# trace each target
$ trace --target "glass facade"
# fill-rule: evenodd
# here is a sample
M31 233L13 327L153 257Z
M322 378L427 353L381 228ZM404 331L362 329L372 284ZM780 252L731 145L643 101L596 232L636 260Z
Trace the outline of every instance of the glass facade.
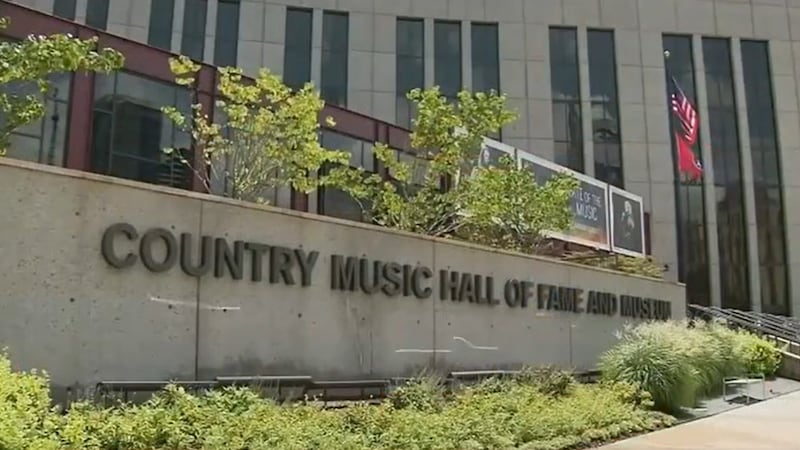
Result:
M197 61L202 61L204 56L205 40L205 34L207 15L207 0L185 0L181 46L181 53Z
M214 59L214 64L221 67L230 66L235 66L237 62L238 42L240 11L240 4L239 0L218 0L217 17L215 36Z
M396 52L397 56L396 69L396 124L410 129L415 115L414 104L406 96L411 90L424 87L424 22L420 19L404 19L398 18L396 25Z
M553 129L554 137L554 162L580 172L584 172L583 139L577 37L577 30L569 28L550 28L549 35Z
M488 92L493 90L499 92L500 88L499 73L499 57L498 24L471 23L471 39L472 47L471 51L472 59L472 90L478 92Z
M309 9L288 8L286 14L284 59L283 80L286 85L294 89L301 89L307 82L311 81L311 62L313 12Z
M167 50L171 49L172 34L174 10L174 0L156 0L151 2L148 33L148 44L152 46Z
M350 166L363 168L371 172L375 172L375 159L373 153L373 145L369 142L358 139L326 129L321 132L321 145L325 148L342 151L350 153ZM319 190L319 213L324 215L357 221L364 221L364 216L360 205L346 193L340 190L326 187Z
M730 42L726 39L716 38L702 38L708 105L708 125L710 133L714 172L714 184L716 201L718 242L720 262L720 296L723 307L750 310L750 304L746 217L742 178L741 157L731 60Z
M439 86L441 94L454 102L462 88L462 55L461 26L460 22L436 21L434 25L434 84Z
M75 20L76 10L76 0L55 0L53 6L53 15L66 19L71 20Z
M686 283L687 299L692 304L711 305L710 279L706 218L705 186L701 180L693 181L678 177L675 181L676 198L678 251L678 263L679 281ZM697 102L692 40L691 36L665 35L663 39L663 49L671 54L667 61L669 72L696 108ZM698 160L702 162L701 146L699 137L693 149ZM677 157L673 141L673 163L677 165ZM701 122L701 127L707 126Z
M765 42L741 40L742 61L753 172L759 265L761 296L760 300L763 312L785 315L790 315L790 301L787 271L786 239L784 224L784 205L783 201L779 145L776 130L768 44Z
M624 183L619 113L614 32L603 30L588 30L588 39L589 71L592 118L592 130L594 153L594 163L595 177L617 187L624 188Z
M166 155L163 148L179 148L187 160L191 160L190 153L191 144L189 136L177 129L161 111L162 106L171 105L186 113L190 111L191 96L189 91L175 85L153 80L125 72L109 75L98 75L95 84L93 112L91 167L94 172L151 183L186 188L191 187L192 173L175 155Z
M323 99L328 103L340 106L346 106L348 98L348 68L349 16L345 13L325 11L323 17L322 65L321 70L321 81L320 92Z
M94 28L104 30L106 29L107 25L109 9L109 0L87 0L86 20L86 24Z
M47 95L42 96L37 85L33 83L10 83L2 85L2 92L17 97L32 95L37 97L44 102L45 108L44 116L38 120L16 129L10 136L7 156L28 161L60 166L64 164L67 141L69 112L70 88L72 78L71 74L59 74L50 77L51 87ZM0 114L0 127L4 120Z

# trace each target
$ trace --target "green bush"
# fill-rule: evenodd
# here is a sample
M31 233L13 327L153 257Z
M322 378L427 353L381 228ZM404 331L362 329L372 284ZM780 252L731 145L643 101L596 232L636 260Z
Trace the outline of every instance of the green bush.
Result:
M674 321L646 323L624 331L621 342L604 354L601 358L600 368L606 380L621 381L636 384L651 395L656 408L663 411L676 412L681 408L695 406L698 399L720 391L724 377L755 373L774 374L780 362L780 352L773 344L749 333L732 330L719 323Z
M630 384L612 383L577 385L565 374L552 369L528 370L524 376L490 380L446 394L438 380L421 377L393 392L392 398L376 406L356 405L330 410L306 404L281 405L261 398L253 391L245 389L228 389L194 396L179 388L171 387L143 404L104 408L88 403L76 404L63 416L49 408L47 379L38 375L12 372L7 358L0 356L0 450L63 450L79 449L98 450L272 450L471 450L503 448L546 449L572 449L671 425L672 418L648 409L648 395Z

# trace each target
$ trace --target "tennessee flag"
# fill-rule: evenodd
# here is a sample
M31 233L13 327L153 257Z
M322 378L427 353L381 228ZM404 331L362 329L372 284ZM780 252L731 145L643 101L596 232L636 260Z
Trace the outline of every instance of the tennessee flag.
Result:
M695 180L702 177L703 169L701 164L694 153L693 148L697 140L699 129L699 118L696 110L689 99L682 90L674 78L671 78L671 108L674 118L672 131L674 134L677 148L678 166L679 172L688 176L689 180Z

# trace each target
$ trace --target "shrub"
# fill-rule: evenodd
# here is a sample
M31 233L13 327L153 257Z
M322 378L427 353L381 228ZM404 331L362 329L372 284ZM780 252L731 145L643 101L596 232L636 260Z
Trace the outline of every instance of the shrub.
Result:
M554 367L546 366L547 367L529 368L525 368L516 377L520 382L532 384L537 387L542 394L557 397L563 396L570 393L575 384L575 380L572 373L564 371Z
M389 397L391 404L397 409L413 409L419 411L437 411L441 409L445 399L445 390L441 380L431 376L422 376L417 378L410 380L404 385L393 390Z
M756 374L762 374L765 376L771 376L776 373L780 365L782 359L782 355L778 347L772 343L752 334L744 333L739 333L739 338L735 351L737 355L741 360L747 373Z

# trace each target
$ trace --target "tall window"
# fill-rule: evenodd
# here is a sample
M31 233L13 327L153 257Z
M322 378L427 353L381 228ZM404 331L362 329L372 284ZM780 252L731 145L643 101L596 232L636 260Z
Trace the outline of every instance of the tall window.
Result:
M181 149L182 156L189 160L190 137L174 127L171 121L160 112L163 105L174 106L184 113L188 113L190 109L190 96L188 91L175 85L159 82L124 72L118 72L110 75L97 76L95 86L92 137L92 170L99 173L151 183L188 188L191 184L191 171L182 163L177 155L167 155L162 149L169 147Z
M624 185L619 112L614 35L614 31L588 30L588 45L590 89L592 112L592 127L594 150L595 177L623 189Z
M239 0L219 0L218 5L215 38L214 64L218 66L235 66L237 62L238 41L240 12L240 5Z
M705 188L701 180L692 181L678 177L675 181L677 218L676 222L679 247L678 251L679 281L686 283L687 301L691 303L709 306L711 304L709 264L706 219ZM687 36L664 35L663 40L663 48L671 53L668 62L669 74L674 77L689 99L697 106L692 38ZM693 149L698 160L702 162L699 138ZM677 164L676 155L673 141L673 162Z
M731 62L730 44L728 40L717 38L702 38L709 112L709 124L714 172L714 181L717 203L717 224L720 265L722 306L740 309L750 309L746 223L741 166L741 154L738 133L736 107Z
M207 0L186 0L184 9L182 38L181 45L181 53L197 61L202 61L204 55L205 34L207 11Z
M283 80L290 88L299 89L311 80L312 25L313 19L313 12L309 9L288 8L286 14L284 59Z
M462 88L462 57L461 26L459 22L436 21L434 25L434 83L439 86L442 95L451 100L455 100L458 93Z
M35 83L8 83L0 86L0 91L18 98L30 95L37 97L44 105L44 116L36 121L15 129L9 136L10 145L6 156L30 161L53 165L63 165L66 147L68 127L68 107L70 96L71 75L66 73L50 75L51 88L47 94L43 97ZM5 116L0 113L0 126L4 125Z
M762 311L775 314L790 315L785 233L779 146L776 130L768 46L766 42L742 40L741 44L743 73L746 98L754 183L756 217L757 221Z
M412 89L424 87L424 22L420 19L398 19L396 29L396 52L397 56L396 71L396 123L407 128L411 127L413 117L415 116L414 105L406 96Z
M322 63L321 72L321 96L326 102L341 106L347 106L348 66L348 37L349 19L347 13L325 11L323 17Z
M71 20L75 20L76 10L76 0L55 0L53 8L53 15L66 19Z
M471 40L472 48L471 52L472 62L472 90L476 92L487 92L494 91L499 93L500 89L499 72L499 55L498 28L497 24L489 24L473 23L471 26ZM493 134L489 137L499 140L502 138L500 130Z
M148 44L152 46L168 50L172 49L171 48L174 8L174 0L153 0L151 4L148 34Z
M577 33L576 29L560 28L551 28L549 34L553 126L554 138L555 162L559 164L580 172L584 172L583 143L581 113L580 90L577 39Z
M107 26L109 7L109 0L88 0L86 14L86 24L97 29L105 30Z

